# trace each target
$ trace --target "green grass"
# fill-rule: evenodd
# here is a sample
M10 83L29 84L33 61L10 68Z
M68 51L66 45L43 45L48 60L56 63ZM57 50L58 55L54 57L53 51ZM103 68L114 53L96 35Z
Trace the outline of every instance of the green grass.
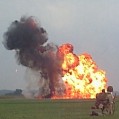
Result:
M88 115L91 113L91 107L94 103L94 101L90 100L36 100L18 99L0 99L0 119L119 119L119 101L116 101L116 104L115 111L114 115L110 115L96 116L92 116Z

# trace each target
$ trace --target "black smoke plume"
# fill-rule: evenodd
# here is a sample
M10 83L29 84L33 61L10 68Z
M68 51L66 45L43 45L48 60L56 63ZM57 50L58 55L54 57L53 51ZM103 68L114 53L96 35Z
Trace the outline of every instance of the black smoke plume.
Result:
M20 21L15 20L10 26L8 29L8 30L4 35L5 40L4 44L7 49L9 50L13 50L13 49L17 51L17 55L18 57L19 63L25 66L32 68L38 68L40 67L42 63L40 65L39 62L40 62L44 59L43 58L41 54L45 51L45 47L41 46L48 40L47 38L47 34L45 30L32 18L34 17L27 17L29 18L22 17Z
M56 50L57 50L57 46L52 44L48 44L48 43L45 45L48 39L46 30L42 27L40 25L34 18L35 17L23 17L19 20L21 21L16 20L12 23L11 24L8 29L6 33L5 31L4 38L4 46L9 50L15 50L16 52L17 59L18 63L30 68L31 69L35 70L40 71L41 75L45 80L49 80L49 84L50 94L51 96L55 90L55 87L58 86L58 80L59 70L59 66L60 68L58 60L55 54Z

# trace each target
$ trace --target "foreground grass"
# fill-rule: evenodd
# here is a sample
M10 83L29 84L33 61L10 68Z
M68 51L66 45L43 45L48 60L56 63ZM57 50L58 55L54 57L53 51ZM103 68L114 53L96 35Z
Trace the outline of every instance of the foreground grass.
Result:
M94 103L94 101L90 100L35 100L17 99L0 99L0 119L119 119L119 101L116 101L116 103L115 114L110 116L109 115L97 116L90 116L91 111L91 107Z

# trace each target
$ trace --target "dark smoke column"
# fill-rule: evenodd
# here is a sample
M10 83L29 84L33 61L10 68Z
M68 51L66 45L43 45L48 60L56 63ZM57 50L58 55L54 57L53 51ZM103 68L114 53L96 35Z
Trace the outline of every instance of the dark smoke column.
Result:
M59 64L56 56L55 55L53 45L52 47L49 45L44 45L47 41L48 40L47 35L47 33L45 29L39 25L37 21L32 17L23 17L19 20L21 21L14 21L10 26L7 31L4 35L4 46L9 50L16 50L16 54L18 62L18 63L30 68L34 70L41 71L42 75L45 80L49 80L50 94L48 94L52 96L52 95L55 90L55 86L57 86L58 80L58 74L59 76L58 69L58 64ZM55 45L55 50L57 50L57 48Z

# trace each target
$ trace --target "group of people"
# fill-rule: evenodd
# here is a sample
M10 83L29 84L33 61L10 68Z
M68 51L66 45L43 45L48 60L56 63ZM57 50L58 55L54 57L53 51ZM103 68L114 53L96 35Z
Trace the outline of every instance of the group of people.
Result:
M113 114L114 112L114 106L113 108L114 104L114 97L112 93L113 93L113 87L112 86L108 86L107 89L107 91L104 90L106 89L102 89L102 92L97 94L96 93L96 97L95 108L97 109L101 109L103 115L106 111L107 114ZM94 114L94 111L93 112Z

